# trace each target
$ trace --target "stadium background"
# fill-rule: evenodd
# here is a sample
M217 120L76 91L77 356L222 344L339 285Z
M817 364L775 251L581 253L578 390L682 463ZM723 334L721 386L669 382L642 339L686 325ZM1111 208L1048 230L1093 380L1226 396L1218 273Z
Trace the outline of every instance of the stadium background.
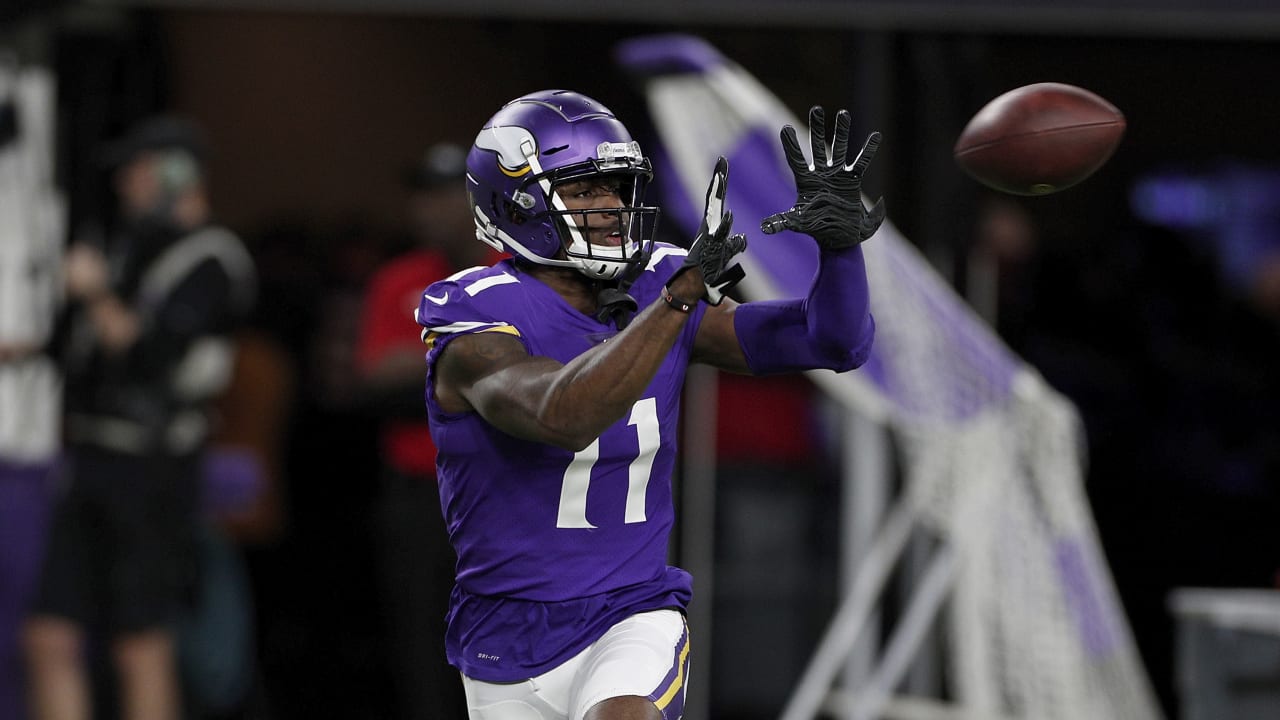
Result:
M812 103L854 108L861 128L883 130L886 140L866 189L887 199L891 219L965 292L981 211L993 199L954 168L949 147L967 118L991 97L1017 85L1048 80L1078 84L1106 97L1127 113L1129 132L1112 162L1084 185L1052 197L1013 200L1039 231L1037 261L1011 268L1000 332L1083 410L1090 442L1088 489L1116 580L1156 689L1170 712L1177 707L1168 591L1180 586L1273 587L1277 568L1277 358L1280 307L1252 303L1241 277L1219 273L1226 227L1253 226L1249 247L1262 259L1275 239L1278 94L1275 90L1277 17L1239 3L1208 11L1193 3L1127 3L1104 12L1086 3L1008 5L1007 12L970 12L977 3L882 5L833 0L808 4L785 22L752 5L725 25L712 2L689 3L687 22L661 3L648 19L643 7L596 2L577 19L569 5L383 3L373 12L301 3L174 4L70 3L13 13L12 39L49 63L60 76L60 177L71 203L71 224L105 210L105 184L91 166L92 147L152 110L171 109L198 119L212 138L212 200L221 218L250 242L267 280L257 324L281 340L297 367L299 386L283 465L287 520L279 534L245 546L257 595L261 675L274 717L379 717L387 680L381 662L384 641L372 603L364 511L373 493L374 440L368 422L343 402L344 386L321 367L327 335L402 220L404 198L398 171L432 140L465 141L502 102L535 88L567 86L593 95L638 126L644 101L611 61L612 48L625 37L680 30L700 34L755 75L799 115ZM832 593L821 573L809 579L816 634Z

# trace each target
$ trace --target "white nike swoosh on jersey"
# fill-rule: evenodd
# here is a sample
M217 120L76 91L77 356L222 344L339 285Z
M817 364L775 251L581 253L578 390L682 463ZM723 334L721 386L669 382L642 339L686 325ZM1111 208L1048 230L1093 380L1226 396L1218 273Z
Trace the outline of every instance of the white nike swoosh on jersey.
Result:
M447 302L448 298L447 294L438 297L428 294L424 294L425 298L438 305L443 305Z

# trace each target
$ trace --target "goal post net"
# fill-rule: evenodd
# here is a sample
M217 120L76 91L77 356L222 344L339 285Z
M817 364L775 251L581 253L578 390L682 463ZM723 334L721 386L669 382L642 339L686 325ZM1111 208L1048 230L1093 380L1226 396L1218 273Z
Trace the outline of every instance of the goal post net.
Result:
M868 556L783 715L789 720L828 714L859 718L894 717L1053 720L1156 720L1161 717L1105 561L1083 486L1084 444L1076 408L1009 350L888 220L864 248L877 331L872 357L861 370L843 374L815 372L812 379L830 396L892 432L904 488L878 528ZM748 72L696 36L667 35L631 39L617 48L617 61L640 78L660 147L654 148L667 182L663 211L690 234L697 226L706 186L717 155L729 158L728 204L749 240L742 291L749 300L805 295L818 258L814 245L761 234L754 221L792 205L795 189L777 139L781 125L804 126ZM861 686L837 688L839 669L865 625L870 599L884 589L889 565L902 555L908 531L933 537L941 549L899 618L900 641L888 640L886 653ZM933 698L903 698L900 692L904 657L918 651L922 622L944 631L945 689Z

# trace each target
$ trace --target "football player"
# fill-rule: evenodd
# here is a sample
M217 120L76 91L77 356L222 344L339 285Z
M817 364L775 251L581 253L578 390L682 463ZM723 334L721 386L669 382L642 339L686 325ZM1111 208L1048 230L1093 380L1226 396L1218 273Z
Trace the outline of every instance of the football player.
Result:
M463 676L471 717L483 720L680 718L690 651L683 611L692 596L690 575L666 564L668 539L674 520L672 489L680 395L687 365L697 361L736 373L763 374L825 368L841 372L861 366L870 351L874 329L860 244L874 233L884 217L883 204L864 208L859 181L880 140L875 133L852 162L847 162L850 115L840 111L829 143L822 108L811 110L812 167L790 126L782 130L783 147L798 184L795 206L762 222L766 234L788 229L811 235L820 247L820 265L806 298L736 304L724 295L744 274L734 258L746 248L746 238L731 232L732 214L725 206L728 166L722 157L712 173L702 223L688 250L653 240L658 210L643 203L652 165L622 123L602 104L575 92L549 89L508 102L480 131L467 159L467 184L479 239L513 256L493 266L465 270L424 290L416 316L428 348L426 403L437 459L442 508L459 563L448 616L447 656Z

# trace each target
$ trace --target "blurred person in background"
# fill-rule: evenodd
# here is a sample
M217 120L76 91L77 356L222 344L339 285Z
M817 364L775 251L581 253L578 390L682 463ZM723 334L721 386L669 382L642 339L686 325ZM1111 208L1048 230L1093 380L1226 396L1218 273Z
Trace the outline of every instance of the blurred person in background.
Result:
M89 638L101 639L114 667L121 719L170 720L184 715L173 628L195 590L202 451L214 425L208 409L230 379L234 349L232 334L253 305L253 262L235 234L213 223L205 182L205 143L199 130L183 119L164 116L145 120L103 151L118 203L118 214L105 241L87 237L71 245L64 260L66 309L61 352L65 377L65 432L68 462L48 544L38 597L23 634L30 672L32 711L38 719L89 718L94 710L89 668Z
M60 267L65 224L64 203L54 184L54 100L56 85L53 74L42 67L21 65L12 58L0 56L0 718L18 720L25 718L25 678L18 634L36 586L52 498L52 478L59 448L60 386L56 364L47 352L60 291Z
M840 427L835 410L824 406L823 399L809 378L799 373L761 377L718 372L716 382L715 579L710 600L717 634L710 650L710 673L702 681L719 716L743 720L776 720L820 637L822 622L830 613L831 598L823 591L826 568L835 562L836 545L831 540L827 509L838 507L839 489L833 437Z
M762 232L797 231L778 241L819 245L820 265L806 298L736 304L724 296L744 275L734 257L747 248L744 236L732 234L732 212L725 207L728 167L723 157L712 172L701 226L687 249L653 240L657 209L642 204L653 166L623 124L600 103L572 91L546 90L511 100L481 129L467 159L467 183L479 238L514 257L434 284L424 292L416 314L427 346L427 403L446 524L459 559L446 639L448 659L461 671L471 718L489 720L675 720L682 716L691 647L683 613L693 593L689 573L667 565L669 535L675 520L672 487L681 392L688 364L698 362L741 374L768 375L811 369L852 370L867 360L874 333L861 243L875 233L884 217L884 204L862 205L861 177L879 145L879 134L870 136L860 152L849 152L850 114L841 110L829 126L821 107L810 111L810 144L817 166L809 167L793 127L782 129L782 145L799 191L794 207L762 220Z
M454 143L437 143L405 172L410 247L380 267L367 284L356 361L367 409L380 420L381 489L375 505L375 527L381 601L390 647L390 659L399 717L410 720L466 718L461 681L443 658L445 619L456 559L444 526L436 480L436 449L430 436L422 399L425 386L424 350L413 315L423 288L460 270L497 261L499 255L474 239L474 227L468 207L465 180L466 149Z

